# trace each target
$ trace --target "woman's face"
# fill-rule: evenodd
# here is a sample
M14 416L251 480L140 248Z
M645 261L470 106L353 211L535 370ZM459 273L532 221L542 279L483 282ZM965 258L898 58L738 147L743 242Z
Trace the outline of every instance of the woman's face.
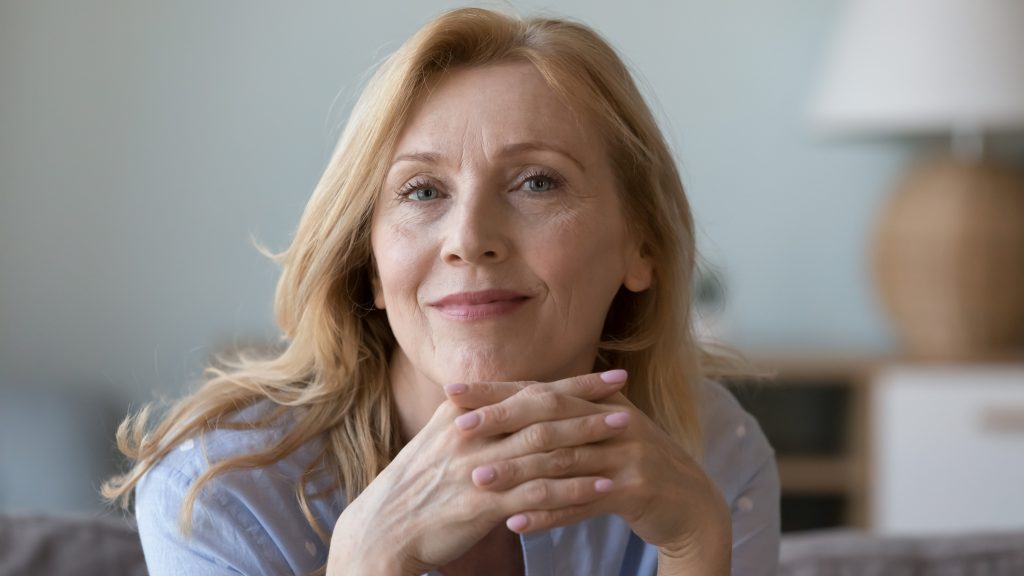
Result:
M402 133L374 213L371 241L377 267L374 291L375 305L385 311L400 348L394 360L419 380L439 384L470 381L550 380L591 371L606 314L620 286L639 292L651 284L651 267L628 235L615 178L598 132L561 102L536 69L526 62L452 70L426 94Z

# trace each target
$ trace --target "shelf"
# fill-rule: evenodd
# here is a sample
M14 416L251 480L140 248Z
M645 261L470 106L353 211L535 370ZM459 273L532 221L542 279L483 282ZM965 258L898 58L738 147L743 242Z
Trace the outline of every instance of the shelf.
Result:
M757 368L773 372L771 379L741 378L725 382L742 406L758 421L775 450L782 493L781 512L784 530L848 527L864 528L870 526L871 519L866 505L870 499L867 462L870 449L866 432L869 425L868 403L873 375L885 360L878 358L835 357L826 359L777 357L771 358L752 358Z
M843 494L855 491L858 487L855 463L848 458L779 456L777 460L781 485L785 487L786 492L793 493L822 495Z

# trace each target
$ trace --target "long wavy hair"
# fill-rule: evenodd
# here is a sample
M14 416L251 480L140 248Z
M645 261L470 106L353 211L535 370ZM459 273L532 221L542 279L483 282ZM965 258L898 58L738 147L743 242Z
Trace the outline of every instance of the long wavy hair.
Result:
M212 463L192 485L183 502L179 521L182 534L189 534L194 502L203 484L230 470L268 466L318 437L324 446L295 488L296 499L312 528L328 543L329 535L314 519L307 500L340 490L352 500L377 476L402 447L389 384L389 360L397 344L383 311L373 310L371 280L375 272L369 232L375 203L400 132L414 107L432 83L450 69L512 61L527 61L536 67L557 95L600 130L616 176L628 227L654 265L654 281L650 289L637 294L621 289L614 299L606 321L595 369L624 368L632 375L624 394L699 461L703 441L698 412L697 384L731 363L701 347L692 333L690 301L696 256L694 228L690 209L670 150L624 63L598 34L582 24L560 19L519 17L479 8L463 8L443 14L420 29L378 68L359 98L329 162L306 207L291 245L279 254L266 253L282 267L275 298L275 313L283 344L273 352L220 358L204 371L205 382L195 392L178 401L152 426L152 403L123 421L117 431L118 447L133 463L128 471L105 482L101 494L128 509L132 491L142 476L181 441L214 429L268 426L286 412L295 420L278 442L264 450ZM259 422L235 423L228 416L261 400L269 400L275 409ZM315 468L328 470L333 481L330 491L311 492Z

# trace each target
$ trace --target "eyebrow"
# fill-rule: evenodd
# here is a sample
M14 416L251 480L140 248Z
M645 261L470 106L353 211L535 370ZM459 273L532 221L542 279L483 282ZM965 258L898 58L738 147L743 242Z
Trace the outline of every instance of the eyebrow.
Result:
M543 151L554 152L567 158L575 164L583 173L587 170L579 160L566 150L550 143L535 141L525 141L504 146L499 152L497 156L512 156L533 151ZM442 154L435 152L415 152L400 155L396 157L392 165L405 161L412 161L438 164L444 159Z

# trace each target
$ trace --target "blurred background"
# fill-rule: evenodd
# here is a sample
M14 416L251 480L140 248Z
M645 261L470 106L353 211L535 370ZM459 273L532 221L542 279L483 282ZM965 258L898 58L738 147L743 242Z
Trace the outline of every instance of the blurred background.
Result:
M915 3L902 15L878 2L772 0L587 2L570 1L497 3L525 14L547 13L580 19L604 35L629 62L675 151L699 227L701 329L708 339L727 342L780 374L776 382L754 387L730 382L764 426L779 454L787 532L839 525L894 531L1024 527L1024 510L1017 492L1024 480L1024 379L1020 325L1024 271L1022 191L1014 173L1024 159L1024 80L1011 69L1024 70L1020 3L997 2L978 22L1009 22L1010 32L976 26L968 37L954 35L928 13L956 2ZM426 21L457 2L224 1L0 0L0 512L100 513L99 483L119 465L112 439L117 420L150 400L179 397L195 385L212 352L276 340L271 306L278 269L254 249L253 238L278 252L286 247L353 103L373 67ZM873 89L895 81L870 74L890 60L928 73L907 101ZM977 44L997 50L989 76L964 78L958 71ZM964 168L908 179L920 162L953 154L939 165L995 166L971 177ZM921 30L939 31L946 50L909 47L907 63L897 42ZM882 22L912 22L891 34L870 24L880 13ZM964 94L934 79L949 72ZM954 91L955 103L928 107Z

